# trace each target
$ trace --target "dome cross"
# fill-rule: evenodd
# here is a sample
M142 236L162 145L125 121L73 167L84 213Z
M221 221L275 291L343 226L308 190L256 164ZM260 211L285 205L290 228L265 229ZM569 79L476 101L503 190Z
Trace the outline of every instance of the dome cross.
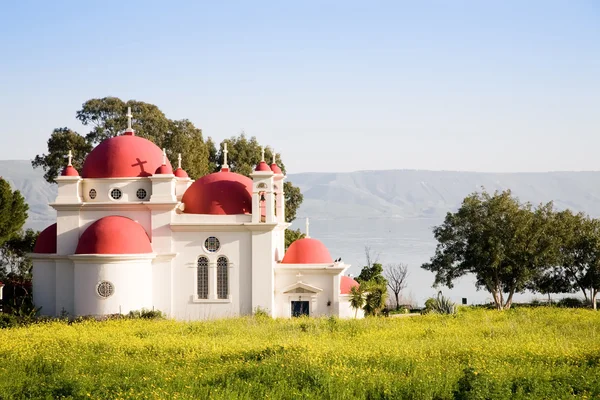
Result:
M261 161L264 162L265 160L265 148L263 147L261 147Z
M221 169L229 169L228 160L228 151L227 142L224 142L223 147L224 145L223 154L223 158L224 160Z
M167 158L166 153L166 148L163 148L163 156L162 165L165 165L166 167L166 162Z
M307 216L306 220L305 235L306 238L310 238L309 232L309 228L310 222L309 224L309 219Z
M72 166L72 161L73 155L71 150L69 150L68 155L68 162L67 166Z
M128 110L126 115L127 119L127 128L128 130L132 129L132 118L133 116L131 112L131 107L128 107Z
M181 169L182 159L181 153L178 153L178 169Z

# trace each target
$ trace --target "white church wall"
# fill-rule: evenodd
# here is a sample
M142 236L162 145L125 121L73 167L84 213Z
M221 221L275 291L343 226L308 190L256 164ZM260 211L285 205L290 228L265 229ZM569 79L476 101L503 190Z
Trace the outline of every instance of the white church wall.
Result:
M56 302L55 311L56 315L60 315L63 311L73 316L74 312L74 281L73 264L71 260L66 259L64 260L56 260L55 294Z
M152 184L149 178L119 178L89 179L83 179L82 188L83 201L88 202L97 203L104 202L117 203L138 202L149 201L152 194ZM120 189L122 196L116 200L111 197L111 191L114 189ZM142 198L138 198L139 189L143 189L147 195ZM90 194L93 188L93 199Z
M117 262L102 263L101 258L96 262L82 261L76 260L74 269L75 287L75 305L74 310L76 315L96 315L120 313L125 314L132 310L139 310L143 308L152 309L152 267L150 259L121 260ZM98 284L104 281L110 282L114 288L114 292L108 297L104 298L97 292Z
M56 266L54 260L46 260L32 259L32 282L33 302L36 307L41 307L40 315L51 316L56 315Z
M81 223L80 218L79 210L57 210L57 254L64 255L69 255L75 252L78 242L80 234L79 227Z
M335 315L334 292L334 276L325 272L319 274L314 271L308 271L297 270L283 272L277 271L275 278L276 287L275 290L275 302L277 307L276 317L281 317L286 318L291 317L291 300L309 301L309 310L310 316L324 316ZM283 293L283 290L299 282L322 289L322 291L315 294L309 293ZM298 271L302 276L298 277Z
M361 308L357 311L350 306L350 295L340 295L339 308L339 318L355 318L355 313L357 319L364 318L364 312Z
M163 312L167 315L172 315L172 309L171 299L172 295L172 260L163 260L159 259L155 259L152 265L152 295L153 307Z
M274 273L273 269L274 263L275 244L273 231L252 231L252 251L251 255L252 273L251 287L252 293L252 310L259 308L266 312L271 316L275 316L274 279Z
M172 314L175 318L187 320L194 319L204 319L228 317L251 313L251 259L250 232L244 230L239 232L219 231L185 232L173 232L174 251L177 255L173 262L173 309ZM229 262L228 274L229 294L228 299L217 299L215 286L216 278L216 261L221 256L226 256ZM209 286L209 299L197 299L197 261L200 256L206 256L209 261L209 279L213 280ZM213 235L220 241L220 249L215 252L209 252L204 247L205 240Z

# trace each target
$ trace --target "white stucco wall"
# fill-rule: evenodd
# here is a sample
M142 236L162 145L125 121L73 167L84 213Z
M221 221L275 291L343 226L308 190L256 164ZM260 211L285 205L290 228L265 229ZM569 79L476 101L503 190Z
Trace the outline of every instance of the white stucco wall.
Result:
M74 311L76 315L96 315L120 313L125 314L132 310L139 310L143 308L152 309L153 304L152 297L152 268L151 259L133 259L113 260L104 263L101 256L96 262L88 259L75 258L74 279L75 283L74 297L75 301ZM114 285L114 293L108 298L101 297L97 291L97 285L102 281L108 281Z
M364 318L364 312L361 308L357 311L350 306L350 295L340 295L340 299L339 316L341 318L355 318L355 311L357 319Z
M319 272L303 270L295 270L285 272L277 271L275 281L275 298L276 310L275 317L287 318L291 317L291 300L309 301L309 316L326 316L335 315L334 292L334 275L328 274L324 272ZM286 288L299 282L322 289L322 291L315 294L309 293L282 293ZM297 277L298 272L303 276Z
M56 269L54 260L47 260L33 259L32 262L32 282L33 302L36 307L41 307L40 315L51 316L56 316Z
M172 296L172 317L185 320L222 318L251 313L251 247L250 232L243 229L237 232L210 230L201 230L194 232L173 232L174 246L174 252L178 254L173 261L172 276L173 291ZM197 261L200 256L206 256L209 260L209 279L215 276L217 259L221 256L227 257L229 261L229 299L197 299ZM211 236L218 237L220 244L220 249L214 253L209 252L204 249L204 241ZM216 298L216 288L214 292Z

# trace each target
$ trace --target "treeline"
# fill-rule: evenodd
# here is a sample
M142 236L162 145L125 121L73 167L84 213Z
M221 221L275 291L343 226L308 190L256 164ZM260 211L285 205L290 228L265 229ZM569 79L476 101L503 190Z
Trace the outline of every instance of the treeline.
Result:
M514 294L528 290L544 294L582 292L586 302L596 309L596 301L600 285L600 221L582 213L575 213L570 210L556 210L552 202L535 206L529 203L522 203L507 190L490 194L484 190L480 193L474 193L464 199L458 211L447 214L443 223L432 230L438 243L435 254L429 262L421 267L435 273L434 286L445 285L451 288L455 280L467 274L475 275L477 288L486 290L491 294L497 309L510 309Z

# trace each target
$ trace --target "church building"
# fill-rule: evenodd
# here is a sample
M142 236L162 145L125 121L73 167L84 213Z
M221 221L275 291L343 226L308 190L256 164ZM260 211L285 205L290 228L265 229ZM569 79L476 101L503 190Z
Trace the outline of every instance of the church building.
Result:
M224 149L224 161L221 170L192 181L181 167L181 155L178 167L174 171L164 152L149 140L136 136L131 126L132 113L128 110L128 128L121 135L104 140L88 154L80 174L72 165L70 156L66 167L57 179L58 195L52 206L57 211L57 222L40 233L33 254L33 300L42 315L108 315L144 309L160 310L169 317L182 320L196 320L248 315L260 310L274 317L286 318L300 315L354 317L355 312L350 306L350 288L359 284L344 274L350 265L333 259L323 242L308 236L308 220L305 238L293 242L286 251L284 243L286 228L283 184L285 177L275 161L270 166L263 158L249 178L229 170L226 143Z

